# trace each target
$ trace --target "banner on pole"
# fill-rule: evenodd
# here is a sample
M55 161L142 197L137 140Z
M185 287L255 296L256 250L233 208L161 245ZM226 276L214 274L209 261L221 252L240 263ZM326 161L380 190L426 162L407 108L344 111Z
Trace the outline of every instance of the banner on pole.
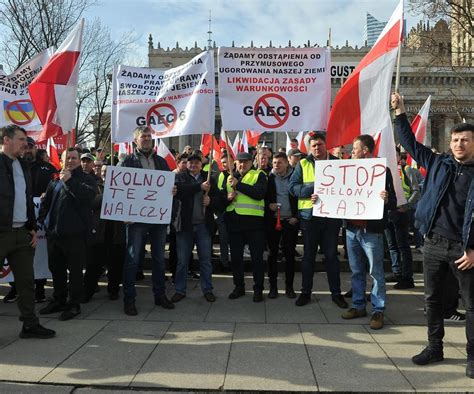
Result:
M34 271L35 279L40 279L51 278L51 274L48 268L48 262L47 243L44 229L43 229L41 225L36 234L37 238L37 244L35 250L33 265L34 265ZM5 260L1 268L0 275L0 283L9 282L13 282L14 280L13 274L7 260ZM41 201L39 197L35 197L33 200L35 209L35 215L38 216Z
M110 166L107 171L101 210L101 219L139 223L162 224L170 224L173 195L172 197L172 189L174 185L175 173L168 171L150 170L124 167Z
M213 50L203 52L184 65L167 70L133 67L121 65L115 67L113 74L112 130L112 142L130 142L133 130L138 126L149 126L153 132L153 138L162 138L174 136L194 134L214 134L215 114L215 75Z
M380 193L385 190L386 170L387 162L386 158L376 158L372 159L342 160L315 160L315 186L314 193L318 195L318 199L313 208L313 216L360 220L377 220L383 218L384 202L380 197Z
M0 69L0 99L1 105L0 128L12 123L26 129L27 131L38 130L42 127L29 96L28 87L31 82L47 63L52 53L52 49L48 49L33 57L32 59L22 65L10 75L7 75Z
M296 131L307 130L326 130L329 113L331 94L330 64L330 48L280 48L252 49L220 47L218 52L219 66L218 74L219 80L219 102L224 130Z

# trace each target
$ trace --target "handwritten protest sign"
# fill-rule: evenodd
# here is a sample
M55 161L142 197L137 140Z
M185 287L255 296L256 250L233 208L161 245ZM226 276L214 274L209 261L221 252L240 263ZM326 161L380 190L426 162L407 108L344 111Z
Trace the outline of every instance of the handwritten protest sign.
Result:
M172 189L174 185L175 173L167 171L149 170L134 168L110 166L107 169L101 212L101 218L111 220L140 223L161 224L169 224L171 220L172 198Z
M224 130L261 130L282 131L325 130L327 126L331 93L330 66L330 50L326 48L267 48L263 49L249 48L220 47L218 53L219 103Z
M366 220L377 220L383 217L384 202L379 194L385 189L386 169L386 158L377 158L375 159L343 160L333 160L315 161L315 187L314 191L318 196L318 200L313 209L313 216L347 219Z
M34 269L35 279L40 279L51 278L51 274L48 268L48 264L47 243L44 229L41 225L36 233L37 237L37 244L35 250L33 265L34 265ZM5 260L1 268L0 273L0 283L5 282L10 282L14 281L13 274L7 260ZM35 209L36 216L38 216L40 204L40 198L36 196L33 200Z

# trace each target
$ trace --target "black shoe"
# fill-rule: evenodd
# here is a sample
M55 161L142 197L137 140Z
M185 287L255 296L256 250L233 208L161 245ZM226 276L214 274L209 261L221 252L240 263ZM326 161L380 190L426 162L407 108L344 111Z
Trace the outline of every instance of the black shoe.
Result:
M426 347L422 352L412 357L412 361L414 364L421 365L425 365L430 364L436 362L443 361L444 359L442 350L435 351L428 347Z
M117 292L109 292L109 300L114 301L119 299L119 293Z
M165 309L174 309L175 307L175 306L164 294L163 296L157 297L155 297L155 305L160 306Z
M394 289L401 290L410 289L415 288L414 282L411 280L401 280L400 282L396 283L393 287Z
M353 293L351 288L350 290L345 293L344 296L346 298L352 298Z
M76 307L72 307L62 312L58 319L61 321L65 321L70 320L77 316L81 313L81 310L79 306L74 306Z
M136 273L136 279L137 281L144 280L145 278L144 273L139 271L139 272Z
M65 311L67 307L64 303L61 303L55 300L50 302L47 306L39 310L39 314L42 315L52 314L55 313Z
M215 296L212 292L209 292L204 294L204 298L205 298L207 302L214 302L216 301L216 297Z
M3 302L6 303L11 303L15 302L18 298L18 295L15 288L11 288L9 292L5 297L4 295Z
M175 303L179 302L185 298L186 296L185 294L179 293L175 293L171 298L171 302Z
M466 376L472 379L474 379L474 359L468 359L467 361L466 372Z
M235 287L233 291L229 294L228 298L231 299L236 299L241 297L245 295L245 288L239 287Z
M54 330L48 329L42 326L38 323L38 324L32 326L28 326L24 324L22 330L19 335L20 338L33 338L46 339L54 337L56 333Z
M307 304L311 301L311 294L301 293L299 297L297 299L295 303L296 306L303 306Z
M338 295L336 295L332 296L332 301L339 307L343 309L347 309L348 308L348 304L345 300L343 296L340 294Z
M270 292L269 290L268 298L273 299L277 298L278 296L278 290L276 286L275 287L271 286L273 287L270 287Z
M258 303L263 301L263 295L262 291L254 291L253 300L253 302Z
M396 283L402 281L403 279L402 277L398 275L391 274L386 276L385 277L385 282L388 283Z
M287 286L285 292L286 296L291 299L292 299L296 298L296 294L293 288L294 287Z
M124 303L124 312L125 314L131 316L135 316L139 314L135 305L135 301L129 301Z

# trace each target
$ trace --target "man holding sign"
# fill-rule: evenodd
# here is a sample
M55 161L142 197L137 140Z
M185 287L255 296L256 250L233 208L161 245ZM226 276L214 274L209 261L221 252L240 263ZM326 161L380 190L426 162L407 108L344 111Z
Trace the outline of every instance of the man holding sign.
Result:
M371 292L372 312L370 323L370 329L381 329L384 324L384 314L386 294L384 271L384 244L383 237L384 231L387 226L388 210L396 208L397 201L390 170L387 166L386 171L385 190L380 193L380 198L384 199L384 210L382 220L348 220L346 232L347 249L352 275L351 279L353 295L352 300L352 307L341 316L345 319L352 319L367 316L365 296L367 261L369 265L369 273L373 280L373 284ZM363 159L372 158L375 146L374 138L369 135L360 135L353 140L352 159Z
M147 234L149 235L152 249L152 279L155 304L161 306L166 309L174 309L174 304L166 297L165 290L165 261L164 256L166 240L167 224L133 223L129 221L126 225L127 236L126 257L124 265L123 277L124 309L125 314L130 315L137 315L138 312L135 305L136 291L135 286L136 274L145 245ZM146 126L139 126L134 131L134 141L136 145L136 150L131 154L125 157L121 165L122 167L141 168L151 170L171 171L170 170L166 160L156 154L153 149L152 130ZM177 189L174 186L172 194L176 194ZM170 194L169 199L173 198Z

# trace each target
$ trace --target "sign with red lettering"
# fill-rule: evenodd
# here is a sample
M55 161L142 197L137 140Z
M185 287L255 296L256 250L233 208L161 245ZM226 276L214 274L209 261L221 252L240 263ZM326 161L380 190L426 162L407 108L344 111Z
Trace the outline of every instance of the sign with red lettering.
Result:
M151 170L145 169L109 166L107 171L101 210L101 219L138 223L161 224L169 224L171 220L172 199L173 201L172 190L174 185L175 173L168 171Z
M377 158L373 159L341 160L315 160L315 184L314 193L319 196L313 207L313 216L359 220L378 220L383 217L384 201L380 196L381 192L385 190L386 168L386 158Z

